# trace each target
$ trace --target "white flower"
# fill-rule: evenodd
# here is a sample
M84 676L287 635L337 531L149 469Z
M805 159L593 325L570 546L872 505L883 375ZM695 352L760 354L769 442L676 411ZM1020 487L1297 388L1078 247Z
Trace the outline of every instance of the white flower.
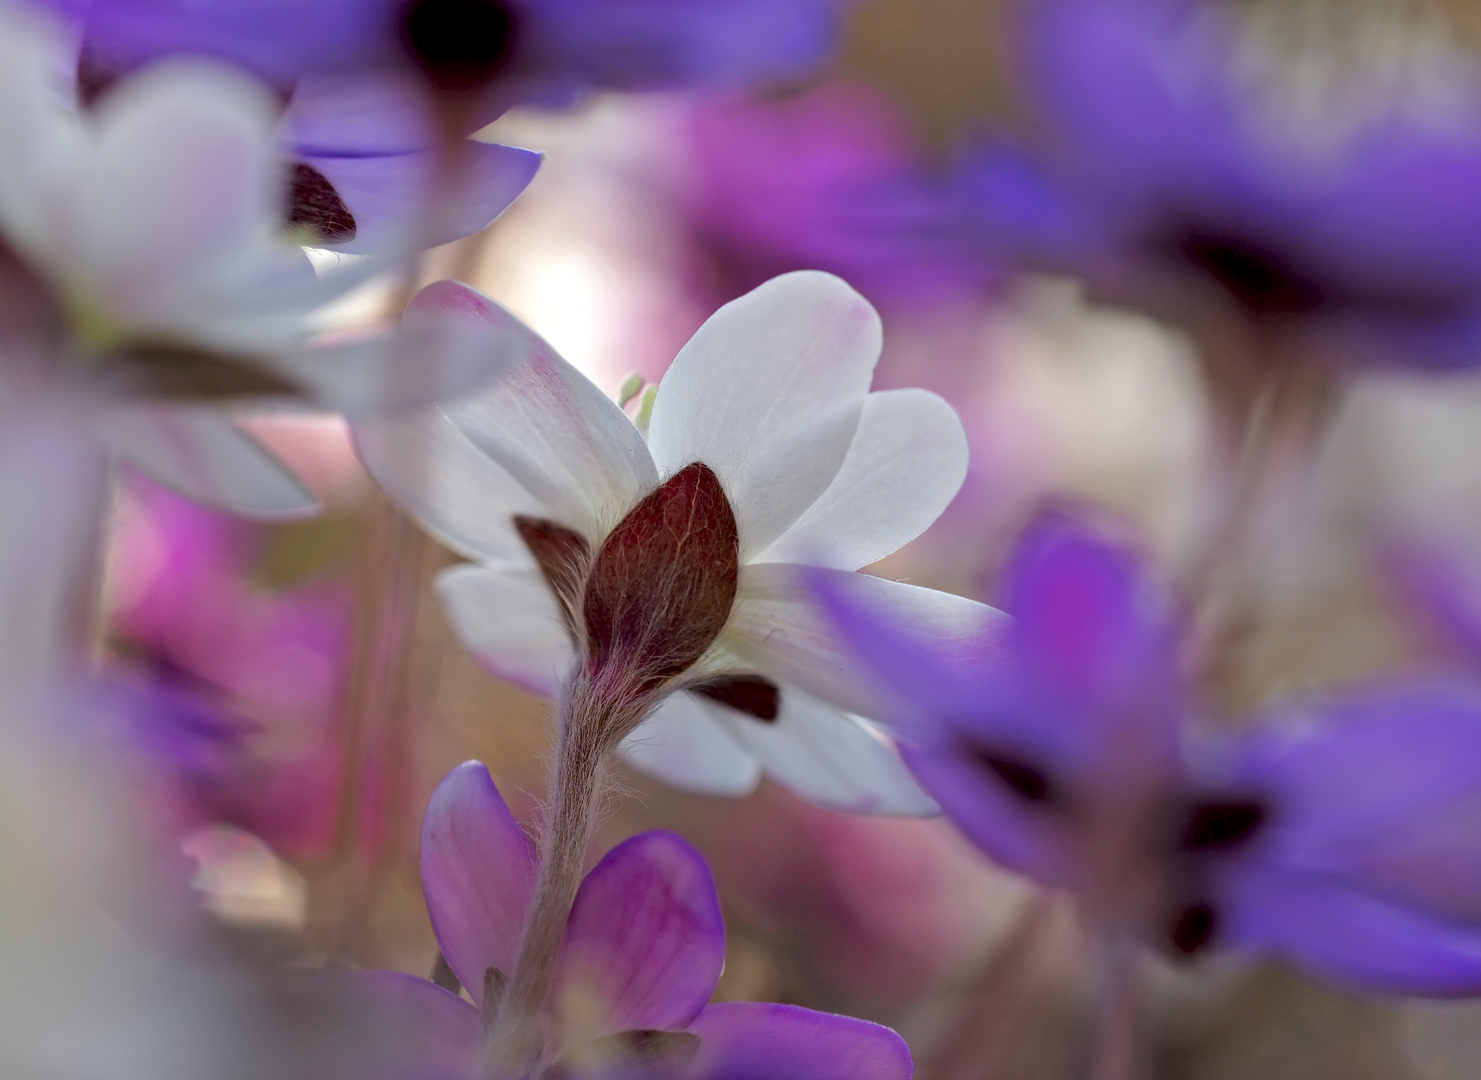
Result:
M367 262L317 278L302 249L289 242L280 226L289 165L277 148L278 105L267 89L230 70L193 61L160 65L122 83L91 113L72 108L62 73L68 54L46 27L0 2L0 412L12 415L64 400L77 428L191 497L271 518L312 511L314 498L221 410L224 404L296 402L358 416L423 403L473 387L515 357L508 346L469 326L428 319L399 331L325 345L311 340L310 315L387 264Z
M449 546L476 562L444 571L438 588L461 638L487 668L536 692L554 697L593 638L593 590L610 597L628 583L659 582L667 592L642 615L662 622L685 586L670 579L701 572L680 558L658 566L634 535L635 506L678 485L702 463L724 492L718 516L698 497L644 536L672 546L675 531L732 528L739 541L733 605L717 614L724 627L699 636L703 653L680 672L659 672L674 691L623 745L631 763L689 790L737 795L753 790L762 770L813 802L854 811L930 814L934 806L909 777L889 743L864 719L875 704L818 620L798 580L801 563L849 573L886 555L921 533L949 503L965 477L968 449L961 423L947 402L922 390L868 391L881 346L880 320L867 302L839 279L816 271L782 275L718 311L680 352L656 390L646 442L626 413L541 341L530 360L492 390L454 406L357 429L363 459L385 491ZM923 630L960 642L962 648L992 647L1001 613L959 597L859 574L859 578ZM504 328L514 320L495 304L467 289L456 302L469 314ZM525 538L544 552L545 574ZM546 579L564 582L559 602Z

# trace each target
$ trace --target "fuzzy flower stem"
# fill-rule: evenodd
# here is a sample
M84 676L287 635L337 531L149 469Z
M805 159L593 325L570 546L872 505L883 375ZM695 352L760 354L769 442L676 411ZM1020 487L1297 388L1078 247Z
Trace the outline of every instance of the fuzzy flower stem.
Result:
M549 815L540 846L540 870L530 914L510 983L485 1044L486 1076L497 1077L523 1074L540 1055L545 1034L541 1023L571 908L582 879L586 852L597 822L606 777L608 753L641 718L646 709L633 695L619 692L590 676L583 664L563 697Z
M1088 1080L1129 1080L1138 1074L1136 973L1137 949L1136 942L1123 934L1113 934L1103 944L1098 1001L1094 1020L1092 1055L1088 1071Z

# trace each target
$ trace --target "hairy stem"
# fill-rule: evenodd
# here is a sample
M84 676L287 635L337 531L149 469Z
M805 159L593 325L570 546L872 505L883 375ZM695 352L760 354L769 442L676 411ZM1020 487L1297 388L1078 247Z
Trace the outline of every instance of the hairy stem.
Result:
M491 1031L486 1034L485 1062L491 1076L516 1074L534 1064L544 1045L543 1023L554 970L574 899L581 883L586 851L597 823L609 752L642 715L643 707L627 695L593 681L582 668L564 696L549 815L541 842L539 875L532 907L510 983Z
M1136 977L1137 944L1124 934L1116 934L1104 942L1100 974L1101 982L1094 1020L1092 1055L1088 1071L1089 1080L1131 1080L1138 1072Z

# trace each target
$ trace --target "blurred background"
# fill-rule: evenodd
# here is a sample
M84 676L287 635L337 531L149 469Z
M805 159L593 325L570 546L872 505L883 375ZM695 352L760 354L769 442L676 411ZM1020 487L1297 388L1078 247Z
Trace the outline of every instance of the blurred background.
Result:
M985 135L1034 146L1050 129L1014 44L1023 7L1000 0L865 0L851 8L837 59L810 81L753 95L597 95L572 111L514 110L479 137L543 151L546 161L529 191L487 231L433 253L426 277L458 275L508 306L611 394L634 371L650 382L714 308L780 271L821 267L846 277L882 311L888 340L875 388L921 386L942 394L961 412L972 442L973 468L954 506L927 534L871 571L992 601L995 570L1019 524L1047 499L1088 499L1121 517L1175 579L1228 485L1222 438L1232 415L1220 393L1221 326L1109 294L1094 278L974 241L952 193L963 150ZM121 693L163 693L178 706L134 780L153 820L187 858L179 872L235 943L253 955L430 972L436 954L414 863L419 815L434 784L459 760L483 759L521 820L535 819L553 734L550 706L483 672L459 646L424 583L455 556L403 528L357 466L343 426L327 419L260 419L255 427L330 508L315 520L267 528L216 516L130 475L114 519L108 582L110 668ZM686 795L625 771L627 793L604 827L603 845L652 826L678 830L712 859L731 936L721 997L787 1001L891 1023L910 1041L923 1080L1071 1076L1090 993L1086 951L1068 903L992 867L944 822L850 817L813 808L770 782L742 801ZM1426 666L1464 668L1475 661L1405 589L1405 551L1442 551L1462 583L1481 556L1481 378L1394 365L1338 380L1260 534L1238 639L1222 659L1209 710L1229 718L1284 694ZM1218 958L1189 967L1157 966L1144 989L1157 1077L1443 1078L1481 1076L1481 1009L1471 1005L1397 1003L1348 997L1276 968ZM425 587L413 596L383 596L384 567L411 562ZM405 661L351 686L355 661L385 648ZM1459 1L1442 10L1459 49L1478 15ZM369 288L345 312L374 310L387 296ZM1351 0L1349 7L1414 9L1414 3Z

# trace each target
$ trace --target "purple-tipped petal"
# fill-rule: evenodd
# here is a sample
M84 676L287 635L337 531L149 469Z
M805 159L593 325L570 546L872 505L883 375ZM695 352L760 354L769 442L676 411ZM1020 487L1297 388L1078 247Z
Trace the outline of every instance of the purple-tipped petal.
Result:
M476 1001L481 1001L486 971L490 966L510 975L527 919L537 872L535 847L513 818L482 762L469 761L452 770L433 793L423 823L420 852L422 880L428 911L442 952L456 975Z
M788 1005L746 1002L710 1005L689 1026L689 1031L701 1038L699 1053L685 1075L700 1080L908 1080L914 1068L907 1045L894 1031L873 1023Z
M487 226L526 188L540 165L541 156L533 151L469 140L464 143L465 169L457 191L432 213L429 197L434 189L439 156L436 150L369 156L305 156L302 160L325 177L331 184L356 224L353 238L325 245L350 253L394 250L410 244L420 248L434 246L467 236Z
M375 1059L382 1070L376 1076L397 1077L435 1077L439 1080L473 1080L477 1077L482 1033L481 1019L477 1009L459 997L426 980L393 971L367 971L346 975L348 1003L357 1009L356 1019L376 1048Z
M725 947L724 925L712 877L703 857L676 834L653 830L631 838L610 851L584 880L572 910L552 996L567 1021L580 1025L579 1035L590 1038L636 1029L680 1030L687 1026L707 1003L723 967Z
M1221 939L1228 944L1276 955L1342 984L1383 992L1442 997L1481 995L1481 926L1440 919L1317 875L1253 869L1234 874L1226 890L1227 905Z

